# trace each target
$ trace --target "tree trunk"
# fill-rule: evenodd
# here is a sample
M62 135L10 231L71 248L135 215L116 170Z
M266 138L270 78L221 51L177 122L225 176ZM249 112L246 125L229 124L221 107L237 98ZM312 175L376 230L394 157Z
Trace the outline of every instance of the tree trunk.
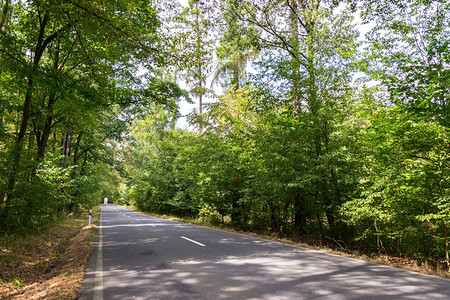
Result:
M2 3L2 13L0 16L0 31L3 31L4 26L8 23L7 22L9 12L9 8L10 0L3 0Z
M11 0L3 0L2 3L2 12L0 16L0 32L4 30L4 26L6 29L7 25L7 22L9 10L9 1ZM3 124L3 114L1 114L1 108L2 104L0 104L0 128L2 128ZM4 45L2 45L1 49L4 50L5 50ZM0 54L0 62L1 60L1 52ZM4 31L8 31L7 29ZM1 71L0 74L1 76Z
M54 154L56 152L57 142L58 144L56 132L54 132L53 135L53 144L52 142L53 146L52 144L53 147L52 148Z
M68 158L70 157L71 149L71 143L72 137L70 133L68 132L67 131L66 136L64 148L64 155L67 159Z
M234 91L237 92L235 91L239 90L240 86L239 80L240 74L238 66L234 66L236 67L233 70L233 83Z
M305 211L305 200L302 194L298 191L297 190L296 195L294 201L294 212L295 210L294 219L294 226L296 233L300 234L304 232L306 228L306 223L307 217Z
M61 147L61 157L62 155L61 162L61 167L66 168L68 167L68 164L70 156L71 148L70 150L71 141L72 137L68 131L62 134Z
M35 136L33 135L33 131L34 130L30 129L28 139L29 139L28 144L28 155L27 157L28 161L32 161L34 157L33 156L33 150L32 152Z
M199 11L198 2L196 2L196 9L197 27L198 25L197 32L197 53L196 57L198 66L197 74L198 78L198 83L199 103L199 114L202 115L203 111L203 79L202 69L201 44L201 40L200 15ZM202 123L200 123L199 130L200 133L202 133Z
M300 57L299 40L299 33L298 10L298 5L297 0L288 0L290 8L291 35L292 51L292 67L293 85L291 90L293 99L293 110L295 118L300 114L301 106L299 95L300 87L299 68L300 66L299 61Z
M381 253L381 248L384 248L380 235L379 230L377 225L377 221L375 217L374 219L374 227L376 231L376 235L377 249L378 253Z
M57 99L56 91L51 91L48 102L47 109L47 113L46 120L42 134L38 142L38 159L41 160L44 158L48 142L49 137L51 133L51 130L53 126L53 107ZM58 41L55 51L55 55L53 59L53 69L57 72L59 68L60 58L60 46Z
M447 269L450 273L450 265L449 248L448 230L448 227L445 221L444 222L444 226L445 244L445 252L446 259Z
M41 160L44 158L48 143L49 138L51 134L51 130L53 126L53 106L56 101L56 97L54 93L49 96L49 101L47 107L48 114L46 118L46 119L42 133L37 141L38 153L38 159Z
M78 135L76 142L75 149L74 147L73 164L76 165L77 165L79 156L78 154L81 141L83 134L83 132L80 132Z
M321 241L323 242L323 223L321 219L321 215L319 214L317 214L317 219L319 226L319 233Z
M4 197L5 205L1 220L6 222L8 218L9 212L11 205L12 196L15 186L16 178L20 163L21 156L23 149L24 138L26 134L31 104L31 97L33 85L33 78L31 77L28 82L28 88L24 103L22 114L20 129L18 133L16 141L14 145L13 150L11 154L11 167L9 172L8 177L6 192Z
M272 201L271 200L268 204L269 206L271 222L271 226L272 230L276 231L278 234L280 230L280 227L276 217L276 210Z
M45 47L48 43L44 44L44 35L49 16L47 11L40 26L39 36L34 54L33 66L32 64L33 71L28 79L28 84L23 107L20 128L11 155L11 167L8 175L7 186L5 196L5 206L1 218L3 222L7 222L8 217L11 204L12 196L15 186L16 178L20 163L24 140L27 130L30 113L32 97L34 85L34 73L38 66Z
M199 113L202 114L203 112L203 103L202 81L202 67L200 63L199 65L199 71L198 69L199 75L199 92L200 90L199 99Z
M45 154L49 138L51 133L52 123L52 116L47 116L45 126L44 124L44 129L41 135L39 140L37 141L38 149L38 159L40 160L44 159Z
M85 167L87 161L87 157L88 153L86 150L85 154L81 167L80 171L80 175L84 175Z

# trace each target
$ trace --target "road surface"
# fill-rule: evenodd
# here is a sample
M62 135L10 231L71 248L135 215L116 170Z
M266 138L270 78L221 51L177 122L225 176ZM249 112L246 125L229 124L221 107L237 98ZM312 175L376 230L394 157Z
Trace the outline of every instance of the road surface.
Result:
M80 300L92 299L97 300L108 299L242 299L450 299L450 280L440 277L421 274L360 260L233 233L175 222L144 215L111 205L103 205L100 225L95 241L95 249L90 259Z

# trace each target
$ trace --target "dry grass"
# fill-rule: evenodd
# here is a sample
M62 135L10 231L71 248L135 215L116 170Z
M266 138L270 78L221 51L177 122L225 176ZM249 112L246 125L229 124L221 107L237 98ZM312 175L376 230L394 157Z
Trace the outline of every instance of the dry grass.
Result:
M78 217L69 218L42 234L18 238L13 241L4 238L0 240L0 299L76 299L80 294L87 260L91 251L91 246L100 214L100 207L94 208L93 225L88 226L88 213L84 214Z

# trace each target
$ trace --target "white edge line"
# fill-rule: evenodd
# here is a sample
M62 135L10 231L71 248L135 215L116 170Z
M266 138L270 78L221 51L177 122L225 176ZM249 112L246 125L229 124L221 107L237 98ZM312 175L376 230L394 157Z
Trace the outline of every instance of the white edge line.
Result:
M103 300L103 291L104 287L103 284L103 267L102 246L102 214L100 215L99 226L99 233L98 246L96 260L95 284L94 288L93 299L96 300Z
M188 238L183 236L180 237L182 238L196 244L200 246L204 247L207 246L203 244Z

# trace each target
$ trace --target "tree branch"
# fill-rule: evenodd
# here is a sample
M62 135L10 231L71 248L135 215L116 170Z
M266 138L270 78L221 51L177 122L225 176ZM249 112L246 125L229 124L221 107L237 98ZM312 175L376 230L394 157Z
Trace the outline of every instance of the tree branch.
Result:
M74 2L75 1L68 0L68 2L91 15L101 20L107 24L115 30L123 34L129 38L134 41L145 50L150 50L152 51L146 51L153 54L155 53L159 53L160 52L158 49L148 46L145 45L127 32L119 27L113 24L110 19L105 18L99 14L93 11L92 11L85 7L79 4Z

